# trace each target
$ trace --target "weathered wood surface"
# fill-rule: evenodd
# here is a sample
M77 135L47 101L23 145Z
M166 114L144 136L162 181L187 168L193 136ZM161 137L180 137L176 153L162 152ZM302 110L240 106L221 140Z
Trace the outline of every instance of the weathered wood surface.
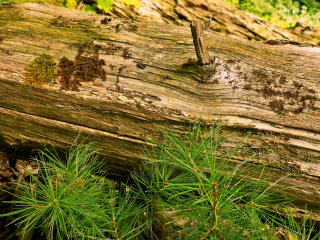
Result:
M113 0L115 4L107 14L111 16L120 17L136 20L149 20L176 25L185 26L189 26L192 20L197 19L204 21L212 18L212 23L208 31L214 32L221 35L233 38L258 41L272 39L288 39L300 41L309 41L316 44L320 42L318 38L319 30L303 23L299 23L292 29L283 29L253 14L243 10L236 6L228 3L224 0L155 0L151 1L147 0L140 0L141 5L133 6L128 5L119 0Z
M320 197L320 107L319 100L320 84L320 48L288 45L268 45L261 42L250 42L232 39L211 33L204 33L209 53L214 62L211 66L199 67L188 59L196 57L190 27L169 25L153 22L141 21L133 22L121 19L107 19L103 16L37 3L25 3L0 6L0 34L3 38L0 48L0 128L1 146L35 150L42 144L50 143L58 149L67 150L79 131L98 146L112 174L120 176L137 165L143 158L142 148L147 139L161 137L156 127L168 125L180 132L183 128L183 123L192 119L197 120L202 113L203 119L210 121L218 119L228 120L224 133L240 132L238 139L250 130L252 134L242 147L253 147L247 154L257 153L255 161L266 162L280 162L272 171L274 181L289 173L294 174L280 185L303 185L300 189L293 189L290 193L300 201L295 202L302 210L306 202L311 209L316 211L320 210L318 202ZM94 84L83 83L79 92L59 90L59 84L48 84L39 89L25 86L22 78L23 68L42 53L51 54L57 61L64 56L74 60L78 46L87 40L103 46L110 51L101 51L100 58L106 61L107 81L96 79ZM233 160L241 161L245 156Z

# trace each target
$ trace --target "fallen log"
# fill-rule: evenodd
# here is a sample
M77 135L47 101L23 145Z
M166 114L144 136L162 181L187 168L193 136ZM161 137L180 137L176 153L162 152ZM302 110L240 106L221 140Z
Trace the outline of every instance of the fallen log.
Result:
M280 183L278 187L302 185L291 190L290 195L296 198L295 205L303 210L305 204L315 212L319 212L320 182L320 126L319 81L320 49L315 45L286 40L282 41L252 42L234 39L206 32L204 34L212 64L200 66L197 62L190 27L169 25L148 21L135 21L97 15L40 3L24 3L0 5L0 110L0 143L3 148L30 151L41 148L41 144L49 145L66 152L79 132L95 143L111 174L116 177L125 175L144 159L143 147L148 139L162 139L157 126L167 125L178 132L183 132L185 122L198 120L200 116L209 123L219 119L227 121L224 133L239 133L237 140L249 131L253 132L241 148L252 148L246 154L232 160L240 161L253 154L257 154L253 161L262 163L279 162L272 170L272 181L290 173L291 177ZM76 64L76 57L98 61L106 77L83 82L72 90L64 86L60 79L40 86L25 85L23 74L29 63L44 53L52 56L57 63L64 57ZM87 43L93 48L89 51L78 51ZM231 140L224 145L226 149L233 144Z

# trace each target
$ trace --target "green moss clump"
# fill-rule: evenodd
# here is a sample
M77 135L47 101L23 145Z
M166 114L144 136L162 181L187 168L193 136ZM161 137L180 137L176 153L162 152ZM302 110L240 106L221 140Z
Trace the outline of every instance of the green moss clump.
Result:
M56 64L54 60L51 56L46 54L42 54L31 62L25 69L26 72L23 74L24 78L25 84L35 86L40 86L44 84L44 83L48 83L53 81L57 78L55 73L56 69Z

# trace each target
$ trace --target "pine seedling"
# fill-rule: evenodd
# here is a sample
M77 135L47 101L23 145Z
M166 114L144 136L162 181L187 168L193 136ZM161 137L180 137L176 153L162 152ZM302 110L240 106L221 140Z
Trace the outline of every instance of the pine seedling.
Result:
M35 176L26 169L30 175L30 183L23 179L19 183L17 180L15 189L16 193L15 196L17 200L7 202L16 204L16 211L1 215L1 217L19 214L17 218L11 223L15 223L22 228L21 234L24 236L32 232L35 227L40 227L45 234L47 240L60 239L137 239L142 239L141 234L149 223L144 214L146 205L138 203L132 191L122 184L118 184L101 176L102 176L101 165L98 161L97 149L93 149L93 143L84 144L84 141L78 144L76 139L70 150L66 161L61 160L58 154L55 150L51 151L47 148L40 152L39 158L34 159L37 161L39 169L39 175Z
M98 218L97 211L99 207L97 200L100 195L102 185L100 179L93 176L98 168L96 150L91 150L91 145L76 144L76 140L68 156L67 162L63 162L58 155L50 152L46 149L45 151L40 151L40 157L35 159L38 162L39 172L38 178L26 169L30 176L30 183L22 178L21 182L16 182L16 186L14 190L18 193L15 196L17 200L9 202L15 204L16 211L6 214L1 215L2 217L16 214L20 215L11 223L16 223L22 227L22 234L25 235L36 227L41 227L46 234L47 239L61 239L65 236L67 239L76 234L81 235L80 227L75 223L74 219L83 219L90 220L93 225L92 221Z
M162 143L153 141L155 148L146 151L150 160L144 163L142 169L131 174L137 185L136 191L140 198L148 204L150 217L154 222L152 232L160 232L170 239L176 238L181 239L241 239L245 237L251 239L260 239L262 235L268 237L273 235L262 221L263 217L272 218L272 206L276 203L285 203L289 202L282 194L277 193L285 189L273 190L275 183L270 185L267 178L262 176L257 181L251 180L259 170L269 168L274 164L254 165L249 163L252 157L248 158L239 164L233 164L233 159L247 135L234 147L222 152L221 146L229 136L224 136L220 132L223 123L216 123L214 127L201 129L201 121L194 125L190 125L188 133L183 136L175 134L172 130L162 131L166 140ZM159 229L159 223L166 228Z

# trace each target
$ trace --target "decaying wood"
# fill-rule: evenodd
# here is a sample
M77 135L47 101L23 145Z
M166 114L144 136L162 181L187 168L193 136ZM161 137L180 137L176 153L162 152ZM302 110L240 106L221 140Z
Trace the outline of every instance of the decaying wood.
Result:
M319 33L318 29L307 25L303 23L297 23L293 29L283 29L249 12L242 10L235 5L227 3L225 0L155 0L151 1L147 0L140 0L141 4L136 6L128 5L120 0L114 0L115 5L107 14L114 17L123 17L128 19L144 21L154 21L182 26L189 26L193 19L197 19L203 22L211 18L212 23L208 31L214 32L220 35L227 36L238 39L253 40L257 41L273 39L283 39L301 41L309 41L316 44L320 42L318 38Z
M210 66L197 66L193 42L189 27L169 25L154 22L134 21L97 15L39 3L0 5L0 36L4 38L0 46L0 132L2 148L25 151L36 150L43 144L51 143L56 149L67 150L80 130L88 141L96 142L96 147L101 148L101 154L109 168L109 172L115 176L123 175L136 166L144 159L143 146L148 139L163 137L155 126L169 126L182 133L185 121L197 120L200 116L209 123L219 119L228 121L224 129L224 134L240 132L236 139L240 139L248 130L253 132L242 146L243 149L252 147L247 153L232 160L240 162L255 152L256 156L252 161L263 163L279 162L272 170L272 182L291 172L292 176L280 183L278 187L298 185L303 187L291 189L290 194L297 199L295 205L304 210L304 204L318 213L319 209L320 190L319 182L320 174L320 85L320 48L288 44L276 45L232 39L212 33L204 32L210 58L215 60ZM22 75L23 68L42 53L50 54L57 62L63 57L74 60L79 46L87 42L101 46L99 58L106 62L107 81L83 82L79 92L61 90L58 82L44 85L40 88L25 86ZM221 150L226 149L233 144L231 138Z

